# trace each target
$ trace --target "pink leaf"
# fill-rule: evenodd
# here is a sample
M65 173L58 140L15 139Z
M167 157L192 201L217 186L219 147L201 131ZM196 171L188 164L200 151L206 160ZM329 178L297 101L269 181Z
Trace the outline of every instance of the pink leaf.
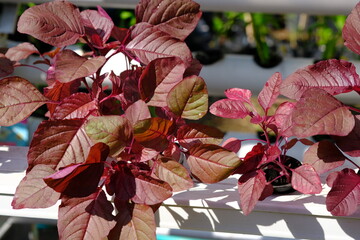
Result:
M132 127L129 121L125 117L114 115L110 115L108 116L101 116L92 118L86 123L85 128L86 134L95 142L102 142L106 144L110 147L110 156L116 156L122 152L126 145L131 140L132 136Z
M306 91L296 105L292 113L291 120L292 128L291 130L294 135L298 137L306 137L321 134L345 136L345 135L349 134L354 127L355 123L354 117L347 107L345 106L339 101L324 90L314 88Z
M82 118L86 118L90 113L95 111L99 109L95 101L91 98L90 94L84 93L76 93L67 98L66 98L56 107L54 112L52 116L55 119L67 119Z
M70 82L79 78L86 77L96 72L106 61L105 57L101 56L96 57L89 59L80 56L71 50L63 50L56 55L54 67L55 67L55 76L57 80L63 83Z
M237 100L242 102L245 103L245 102L248 103L251 101L251 96L252 94L250 90L246 89L234 88L230 88L232 89L228 89L224 92L227 98L233 100Z
M139 61L146 65L157 58L172 57L179 57L186 65L190 64L192 60L192 56L190 51L185 43L159 30L155 27L148 26L144 27L143 23L135 25L133 32L132 39L125 48L137 57ZM137 30L138 27L141 31Z
M13 198L12 205L14 209L29 208L44 208L49 207L53 205L57 202L60 197L60 193L56 192L51 188L47 186L43 179L43 178L48 176L54 173L54 169L48 165L38 164L29 171L19 184L17 188Z
M322 141L314 144L305 152L304 156L304 160L303 162L313 166L316 171L319 175L338 167L342 165L345 161L347 159L337 147L332 143L328 141Z
M1 80L0 83L0 126L10 126L23 120L28 117L32 113L39 107L44 104L45 104L48 99L41 94L30 82L25 79L18 77L9 77Z
M8 49L5 55L8 58L12 61L19 61L28 57L33 54L40 54L38 50L33 44L26 42L25 42L13 47Z
M293 99L299 99L306 90L313 88L319 88L324 90L333 95L356 90L360 87L360 79L353 64L343 60L329 59L331 60L325 60L298 70L286 78L281 86L281 94Z
M186 148L190 148L193 145L198 143L209 144L220 144L223 138L224 135L225 134L216 128L196 123L190 123L180 127L177 132L177 138L179 142L180 145Z
M144 101L140 100L138 100L138 101L132 104L126 109L125 114L126 118L134 125L136 122L150 118L151 118L151 115L148 107Z
M183 40L193 31L197 24L197 23L201 16L200 5L190 0L182 0L178 1L166 0L157 0L153 1L147 0L141 0L136 9L136 14L137 22L147 22L153 25L157 25L160 30L167 33L172 36L177 38Z
M247 215L251 213L262 194L266 186L266 182L265 173L261 170L257 171L256 171L245 174L241 176L238 182L238 189L240 196L240 200L241 210L243 211L244 215Z
M46 164L57 170L62 167L75 163L80 163L84 162L88 154L91 145L90 140L83 129L85 120L81 119L73 119L71 120L65 120L43 121L35 132L33 139L31 143L28 155L29 169L39 164Z
M241 161L237 155L233 152L219 146L210 144L199 144L195 145L189 149L189 156L187 160L191 171L193 175L201 181L205 183L215 183L220 181L228 177L241 163Z
M134 198L133 196L132 201L138 204L154 205L160 203L164 201L168 198L172 196L172 190L171 186L167 183L161 180L156 179L143 173L134 173L135 177L136 192Z
M235 119L244 118L249 115L249 111L244 104L244 103L238 100L227 99L223 99L218 101L217 101L210 106L210 112L215 115L220 117L227 118Z
M292 169L292 180L291 178L292 187L296 190L305 194L316 194L321 192L322 188L320 178L316 171L312 166L307 164L303 164L303 165L295 169Z
M193 185L193 181L192 181L188 171L183 165L175 161L168 158L161 158L156 162L154 170L154 174L160 179L166 182L171 186L173 191L176 192L186 190L192 187Z
M18 31L22 33L28 34L44 42L57 47L62 47L75 44L80 37L85 33L81 20L80 12L77 7L68 1L61 0L57 1L46 3L27 9L20 17L18 24Z
M242 140L240 140L236 138L231 138L227 139L224 143L223 141L222 146L223 147L228 150L232 151L236 153L240 150L241 146Z
M102 190L99 194L98 192L83 198L68 198L64 197L60 206L59 207L59 213L58 230L60 239L89 239L93 240L104 239L115 225L114 216L112 215L113 207L111 203L107 199L105 194Z
M336 179L341 172L340 171L337 171L329 173L326 179L326 184L330 187L332 187Z
M359 3L352 9L351 13L348 16L342 31L342 36L344 40L344 45L350 49L352 51L358 54L360 54L360 48L359 44L360 40L360 31L359 26L360 20L360 16L359 11L360 5Z
M280 93L280 86L282 82L282 80L281 73L277 72L278 73L273 74L265 84L264 88L261 91L258 96L258 101L264 110L264 111L268 111L268 109L272 106L279 95Z
M338 147L344 152L350 156L355 157L360 157L360 143L359 145L360 137L360 115L355 115L355 126L351 132L346 136L334 136L334 138Z
M335 180L332 185L332 189L330 191L327 196L326 201L327 210L331 212L334 216L345 216L353 214L358 208L359 201L360 197L360 176L356 174L354 170L350 169L344 169L340 172L339 172Z
M292 134L293 133L289 132L292 125L291 119L291 115L294 109L295 109L296 103L290 102L285 102L281 104L280 104L278 108L276 110L274 117L276 126L284 136L291 136Z

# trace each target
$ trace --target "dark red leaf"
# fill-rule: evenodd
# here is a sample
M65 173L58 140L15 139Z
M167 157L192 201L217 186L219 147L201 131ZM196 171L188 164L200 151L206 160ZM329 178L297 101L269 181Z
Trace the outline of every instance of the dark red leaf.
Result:
M327 196L326 201L327 210L331 212L334 216L345 216L353 214L358 208L360 196L360 176L356 174L354 170L350 169L343 169L337 176L332 185L332 189L330 191Z
M84 239L95 240L104 239L115 225L114 217L112 213L114 209L110 201L108 201L104 192L100 191L83 198L70 198L64 197L60 206L59 207L58 230L60 239Z
M123 162L118 162L117 166L115 168L115 172L111 177L110 182L106 185L107 189L110 194L115 194L116 199L127 202L136 195L136 191L135 178L129 167Z
M250 214L253 209L260 198L266 186L266 182L265 173L261 170L257 170L259 171L255 171L247 173L241 176L238 182L238 189L240 196L240 202L241 210L243 211L244 215L246 215Z
M160 30L165 32L172 36L183 40L193 31L197 24L201 16L200 5L190 0L182 0L178 1L166 0L141 0L136 9L136 16L137 22L147 22L153 25L157 25Z
M57 47L62 47L75 44L80 37L85 33L82 23L80 13L78 8L70 2L62 0L57 0L59 1L50 2L32 7L26 10L20 17L17 30L22 33L28 34L44 42Z
M338 167L342 165L345 161L347 159L337 147L331 142L326 140L324 141L318 142L312 145L305 153L303 162L313 166L316 171L319 175Z
M40 54L38 50L33 44L26 42L25 42L13 47L8 49L5 55L8 58L12 61L19 61L25 59L31 55L34 54Z
M344 152L350 156L355 157L359 157L360 155L360 143L359 145L360 139L360 115L355 115L355 125L352 131L346 136L334 136L334 138L338 147Z
M226 140L226 141L222 143L222 147L225 147L223 148L227 149L236 153L240 150L241 146L242 140L240 140L236 138L230 138Z
M253 147L251 151L247 153L241 165L237 168L236 173L243 174L254 171L258 166L263 158L264 154L265 154L265 150L264 146L260 143L259 143Z
M8 57L1 53L0 54L0 77L5 77L9 75L14 72L14 62L11 61Z
M291 178L292 187L296 190L305 194L316 194L321 192L322 188L320 178L316 171L312 166L307 164L303 164L295 169L292 169L292 180Z

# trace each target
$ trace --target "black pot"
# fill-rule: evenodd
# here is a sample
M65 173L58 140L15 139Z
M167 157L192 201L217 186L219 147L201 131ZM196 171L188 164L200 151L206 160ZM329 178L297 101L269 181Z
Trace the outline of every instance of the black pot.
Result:
M264 169L266 179L268 182L273 180L273 179L277 178L276 180L272 182L273 190L274 188L274 193L290 193L296 191L292 188L291 181L292 170L287 170L289 175L289 177L283 176L279 178L276 177L280 176L281 169L277 164L273 163L269 163ZM292 169L294 169L302 165L301 162L294 158L289 156L285 156L284 165Z

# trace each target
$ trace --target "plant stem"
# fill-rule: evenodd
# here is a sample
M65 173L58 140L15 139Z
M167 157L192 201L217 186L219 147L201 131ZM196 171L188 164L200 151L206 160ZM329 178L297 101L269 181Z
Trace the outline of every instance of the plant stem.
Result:
M38 67L32 65L24 64L20 64L13 66L16 67L28 67L33 68L40 71L44 73L46 73L46 71Z
M347 106L349 110L359 113L360 113L360 109L355 108L350 106Z

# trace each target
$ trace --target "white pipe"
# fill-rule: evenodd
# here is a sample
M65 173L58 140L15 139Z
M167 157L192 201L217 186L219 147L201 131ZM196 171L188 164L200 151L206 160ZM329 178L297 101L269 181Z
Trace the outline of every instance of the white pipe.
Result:
M250 12L283 13L304 13L320 15L333 15L342 14L347 15L350 11L358 2L358 0L300 0L302 1L296 0L194 0L200 4L203 11L215 11L219 12L224 11ZM79 6L93 6L100 5L104 7L119 8L134 8L139 1L137 0L69 0ZM0 2L7 3L19 2L26 3L30 0L0 0ZM33 0L30 2L38 3L49 2L49 0Z

